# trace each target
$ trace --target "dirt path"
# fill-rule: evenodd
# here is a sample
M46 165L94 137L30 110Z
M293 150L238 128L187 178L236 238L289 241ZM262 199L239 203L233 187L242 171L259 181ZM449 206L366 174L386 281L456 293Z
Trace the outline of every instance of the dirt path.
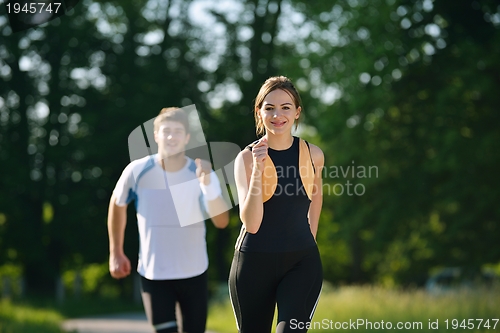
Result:
M73 319L65 321L62 326L63 329L68 332L87 333L155 333L147 321L144 313L125 313L123 314L84 318ZM205 333L217 333L208 331Z

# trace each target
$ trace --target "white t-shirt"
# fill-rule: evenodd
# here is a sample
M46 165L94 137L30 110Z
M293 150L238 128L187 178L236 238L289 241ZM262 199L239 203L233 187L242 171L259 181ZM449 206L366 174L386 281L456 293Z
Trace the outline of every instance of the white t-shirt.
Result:
M202 195L200 183L195 174L196 166L193 160L186 156L186 163L182 169L176 172L167 172L160 167L157 154L131 162L124 170L113 191L118 206L124 206L135 199L140 242L139 258L137 272L146 278L152 280L180 279L193 277L202 274L208 267L208 258L205 239L206 231L204 222L205 218L201 205L206 212L207 204ZM214 185L221 187L217 177L213 171L210 178Z

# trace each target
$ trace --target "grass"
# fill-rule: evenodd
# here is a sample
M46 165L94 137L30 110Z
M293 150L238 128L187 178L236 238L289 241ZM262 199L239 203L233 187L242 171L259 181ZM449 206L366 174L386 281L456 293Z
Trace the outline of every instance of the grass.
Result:
M143 311L142 305L134 304L131 300L109 299L95 299L67 300L63 304L59 304L52 300L36 298L12 301L8 299L0 300L0 333L62 333L60 326L65 319L87 316L135 311Z
M334 323L333 327L335 330L335 323L363 320L372 322L372 328L366 325L357 328L366 332L386 331L379 326L377 330L375 322L380 324L382 320L386 323L390 322L395 330L430 332L464 331L471 332L488 332L500 330L500 323L497 324L496 329L463 329L458 326L456 330L452 330L452 320L457 319L460 324L463 319L492 319L500 317L500 290L464 290L433 295L421 290L406 291L390 290L373 287L346 287L323 294L313 320L321 323L325 318L331 328L330 320ZM409 329L396 329L398 322L413 328ZM435 323L437 319L438 329L429 329L429 321ZM312 329L311 332L325 332L318 323L318 329ZM448 329L446 329L446 320L448 320ZM474 322L474 327L480 322Z
M53 309L45 309L26 304L18 305L13 303L7 299L0 301L0 333L23 333L27 332L50 333L61 333L59 326L63 319L63 316L57 311Z
M440 295L432 295L421 290L404 291L377 287L343 287L338 289L324 288L313 321L314 327L309 332L314 333L336 331L346 331L355 327L346 325L359 319L371 322L371 328L366 324L357 327L357 331L370 332L403 331L413 332L500 332L500 320L493 330L495 322L491 319L500 319L500 289L480 290L466 290L444 293ZM208 328L219 333L235 333L235 322L231 307L228 303L211 306L208 323ZM459 326L464 318L467 325L467 319L490 319L490 328L477 329L478 321L471 321L475 329L465 329ZM397 329L396 325L400 322L404 325L410 325L410 329ZM429 321L436 323L437 319L438 329L429 329ZM448 318L448 330L445 322ZM392 329L386 328L392 323ZM383 320L384 326L379 326ZM340 327L345 321L344 328Z
M207 329L219 333L236 333L236 324L234 314L231 306L228 300L224 302L220 302L213 304L209 307L209 311L207 323Z
M400 331L411 332L500 332L500 321L493 330L494 319L500 317L500 288L485 290L464 290L436 295L431 295L421 290L406 291L376 287L343 287L336 289L324 287L313 321L317 328L308 331L312 333L349 330L347 329L335 329L335 324L340 325L361 319L372 322L372 330L365 325L357 327L357 331L370 332ZM143 311L142 306L135 304L130 300L98 300L84 299L79 301L69 300L60 306L56 302L40 299L23 301L15 301L4 300L0 301L0 333L62 333L59 327L63 320L76 317L132 311ZM236 327L233 313L229 300L210 305L207 329L222 333L235 333ZM490 319L490 329L483 328L477 329L478 321L473 321L475 329L464 329L459 326L463 319ZM397 322L422 323L421 327L410 329L396 329ZM385 326L389 321L393 326L392 330L375 327L383 321ZM429 320L434 323L438 319L438 329L429 329ZM445 319L448 319L448 330L446 326ZM457 323L456 329L451 325ZM456 318L458 322L451 322Z

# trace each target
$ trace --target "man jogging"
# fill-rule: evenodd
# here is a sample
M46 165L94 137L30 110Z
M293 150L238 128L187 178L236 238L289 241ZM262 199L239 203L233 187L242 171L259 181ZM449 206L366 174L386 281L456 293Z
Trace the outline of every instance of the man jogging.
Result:
M156 333L178 332L175 314L175 303L179 303L183 320L183 331L191 333L203 333L205 329L208 303L207 288L207 278L208 258L206 246L204 218L208 215L217 228L225 228L228 223L228 208L221 194L221 189L219 181L209 162L199 159L193 160L185 155L185 148L190 138L188 117L181 108L163 108L154 121L154 138L158 146L158 154L132 161L124 170L114 189L110 202L108 217L108 227L110 247L109 269L112 277L119 279L128 276L131 271L130 262L123 250L124 237L128 204L135 201L140 242L139 258L137 270L141 277L141 289L144 306L149 322L153 325Z

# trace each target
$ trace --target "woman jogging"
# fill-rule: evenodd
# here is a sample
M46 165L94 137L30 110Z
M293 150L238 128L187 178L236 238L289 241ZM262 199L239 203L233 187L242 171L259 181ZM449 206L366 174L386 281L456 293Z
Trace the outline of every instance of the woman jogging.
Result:
M237 242L229 279L230 294L239 333L270 333L276 304L278 311L276 332L307 332L305 328L311 320L318 301L322 283L322 266L315 239L322 205L321 172L324 162L324 156L320 148L292 135L292 127L297 126L301 113L301 99L296 89L288 77L270 77L262 86L255 100L254 109L257 135L264 135L240 153L235 162L235 173L242 226Z

